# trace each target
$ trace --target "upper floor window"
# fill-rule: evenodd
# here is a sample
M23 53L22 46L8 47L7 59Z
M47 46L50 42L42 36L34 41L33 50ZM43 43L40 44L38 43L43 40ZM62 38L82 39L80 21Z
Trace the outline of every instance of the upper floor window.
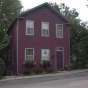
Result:
M42 22L42 29L41 33L42 31L42 36L49 37L49 23L47 22Z
M63 25L61 24L56 24L56 37L59 38L63 38Z
M26 35L34 35L34 21L30 20L26 20Z
M33 60L34 58L34 49L32 48L26 48L25 51L25 60Z
M50 50L48 49L42 49L42 60L50 60Z

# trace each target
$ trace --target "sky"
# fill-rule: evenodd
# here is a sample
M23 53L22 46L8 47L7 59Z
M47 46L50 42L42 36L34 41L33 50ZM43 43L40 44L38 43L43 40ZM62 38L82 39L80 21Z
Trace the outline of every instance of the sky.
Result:
M22 9L25 10L30 9L39 5L46 2L52 2L52 3L56 2L57 4L64 3L66 4L64 5L68 5L66 6L70 7L70 9L76 8L74 9L78 10L76 11L79 12L79 18L83 21L88 21L88 7L86 6L88 3L88 1L86 0L20 0L24 8Z

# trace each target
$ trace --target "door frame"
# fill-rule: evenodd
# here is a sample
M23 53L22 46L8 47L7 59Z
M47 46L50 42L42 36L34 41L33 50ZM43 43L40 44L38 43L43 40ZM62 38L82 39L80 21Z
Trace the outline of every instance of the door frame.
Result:
M58 71L57 68L57 55L56 57L57 53L56 55L57 51L63 52L62 53L63 57L62 55L63 59L63 67L62 67L64 71L64 47L58 46L55 48L55 67L56 71ZM62 48L62 50L57 50L57 48Z

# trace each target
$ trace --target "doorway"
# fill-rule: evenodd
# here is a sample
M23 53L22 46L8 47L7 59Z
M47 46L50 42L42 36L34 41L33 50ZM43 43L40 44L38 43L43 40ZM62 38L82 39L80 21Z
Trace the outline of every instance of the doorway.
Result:
M64 70L64 62L63 51L63 47L56 47L56 67L58 71L60 71Z

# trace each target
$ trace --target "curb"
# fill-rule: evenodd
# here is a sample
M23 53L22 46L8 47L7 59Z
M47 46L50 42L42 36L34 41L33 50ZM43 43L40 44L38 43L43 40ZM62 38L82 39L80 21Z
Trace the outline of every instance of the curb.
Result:
M25 79L37 78L42 77L46 77L50 76L48 77L53 76L57 76L70 74L82 72L88 71L88 69L83 69L85 70L79 70L67 71L59 71L59 73L53 74L47 74L39 75L27 76L4 76L4 78L0 80L0 82L3 82L12 80Z

